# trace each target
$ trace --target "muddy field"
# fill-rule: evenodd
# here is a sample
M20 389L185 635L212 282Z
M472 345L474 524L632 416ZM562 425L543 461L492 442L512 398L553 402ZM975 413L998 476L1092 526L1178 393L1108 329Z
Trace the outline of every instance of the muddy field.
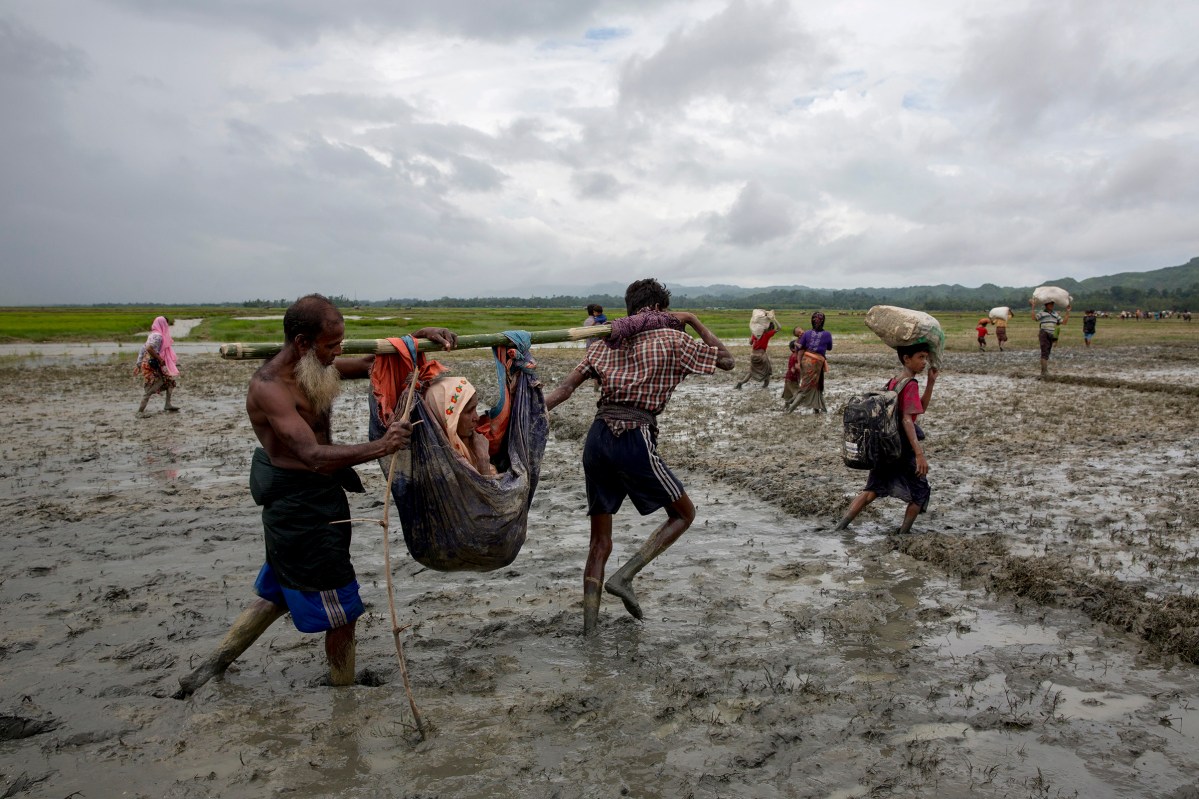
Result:
M1054 355L1054 381L1035 380L1036 352L951 353L925 423L934 499L911 536L894 537L903 505L879 500L844 535L830 530L865 478L839 464L839 417L781 413L780 383L734 391L736 372L684 384L662 422L662 449L700 508L696 525L637 580L646 621L635 622L608 596L598 637L581 639L581 569L588 538L579 450L595 397L589 386L556 411L527 544L513 566L487 575L422 571L397 544L398 599L416 700L433 733L423 743L415 736L391 641L378 527L357 525L353 553L369 614L359 623L359 687L324 688L321 642L280 621L220 680L183 702L170 698L178 678L213 647L247 599L262 556L260 523L245 485L253 441L242 403L252 365L186 355L179 413L135 417L138 392L120 358L0 361L0 399L7 409L0 462L0 508L8 521L0 594L6 610L0 632L0 797L808 797L1199 797L1199 534L1198 347L1073 348ZM834 412L851 393L881 384L896 365L889 351L849 340L833 355L826 399ZM365 390L358 383L338 400L339 439L365 438ZM627 509L616 517L613 569L642 541L654 523ZM384 479L373 465L360 467L369 494L352 498L355 516L380 515ZM551 386L574 364L578 350L541 350L541 377ZM446 360L484 387L495 373L477 354L457 353Z

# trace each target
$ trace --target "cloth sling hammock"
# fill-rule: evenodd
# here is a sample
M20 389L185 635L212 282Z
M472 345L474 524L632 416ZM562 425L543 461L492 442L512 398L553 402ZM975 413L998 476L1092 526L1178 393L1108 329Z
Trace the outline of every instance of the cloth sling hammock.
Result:
M401 451L391 489L407 547L414 560L429 568L442 571L491 571L512 563L526 538L528 512L539 478L539 471L548 435L548 422L542 390L531 358L529 333L522 331L505 331L513 347L494 347L500 398L475 431L489 438L492 461L500 474L484 478L453 451L439 419L431 418L423 402L414 400L409 418L414 424L409 450ZM409 336L390 340L401 354L377 356L372 371L369 439L379 439L399 406L414 369L418 370L418 390L447 368L417 353L413 339ZM379 461L386 476L389 458Z

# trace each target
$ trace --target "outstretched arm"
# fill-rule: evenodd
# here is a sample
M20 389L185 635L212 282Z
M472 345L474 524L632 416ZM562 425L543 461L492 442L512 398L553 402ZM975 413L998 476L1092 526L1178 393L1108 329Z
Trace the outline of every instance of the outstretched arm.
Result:
M712 333L692 312L672 312L671 314L680 321L692 327L704 342L717 350L716 367L725 371L733 370L735 363L733 357L721 340Z
M545 397L546 411L551 410L559 404L569 398L578 387L584 382L585 378L582 372L576 368L571 371L564 380L549 393Z
M343 379L364 379L370 376L371 369L375 356L371 355L356 357L338 357L334 363Z

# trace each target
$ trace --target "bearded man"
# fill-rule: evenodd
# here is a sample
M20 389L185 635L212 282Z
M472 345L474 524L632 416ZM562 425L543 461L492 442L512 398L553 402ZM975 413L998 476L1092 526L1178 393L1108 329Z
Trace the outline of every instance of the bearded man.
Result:
M351 527L346 491L363 492L362 484L352 467L408 447L412 427L407 420L396 419L379 440L355 445L334 444L331 439L331 409L343 379L368 378L374 357L339 358L345 329L343 316L327 298L314 294L302 297L286 310L284 321L285 344L280 353L259 368L251 380L245 404L260 446L253 454L250 478L251 495L262 508L266 557L255 584L256 600L242 612L214 653L181 682L175 698L186 698L213 677L219 675L275 621L289 611L300 632L324 633L330 685L352 685L355 677L355 621L364 611L349 554ZM412 335L434 341L448 351L456 343L456 335L443 328L423 328Z

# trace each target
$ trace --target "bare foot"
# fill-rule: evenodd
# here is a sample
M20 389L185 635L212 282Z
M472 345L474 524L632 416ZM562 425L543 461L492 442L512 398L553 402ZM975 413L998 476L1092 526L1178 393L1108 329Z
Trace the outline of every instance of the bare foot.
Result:
M609 593L621 599L627 612L635 618L640 620L643 619L643 613L636 598L631 586L615 575L605 583L605 590Z
M171 697L180 701L189 698L201 687L213 678L223 675L224 671L211 662L206 662L189 675L178 679L180 687Z

